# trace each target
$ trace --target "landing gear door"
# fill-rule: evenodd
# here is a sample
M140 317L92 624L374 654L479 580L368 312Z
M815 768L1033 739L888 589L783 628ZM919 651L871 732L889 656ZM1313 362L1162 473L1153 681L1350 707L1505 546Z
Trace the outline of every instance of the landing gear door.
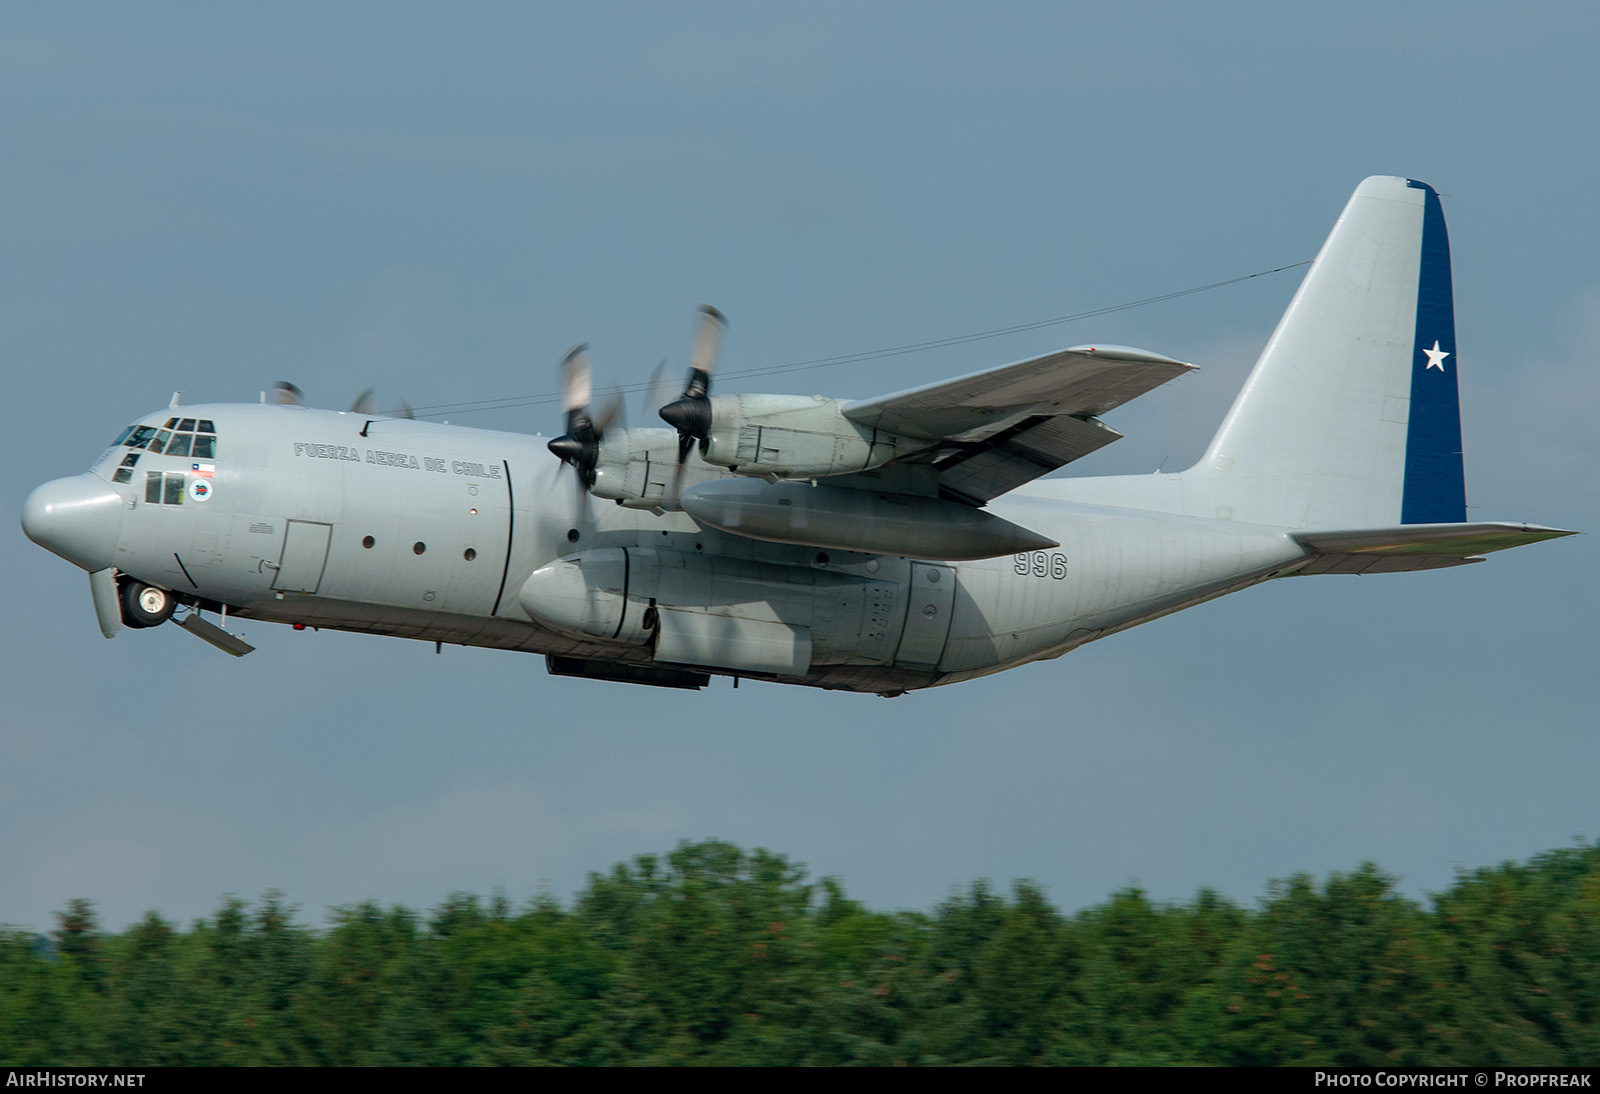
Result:
M924 667L936 666L942 656L950 629L956 582L956 569L944 565L914 562L910 566L906 621L895 660L898 665Z
M287 520L285 539L277 571L271 586L274 590L312 594L317 591L325 568L331 532L331 524L294 520Z

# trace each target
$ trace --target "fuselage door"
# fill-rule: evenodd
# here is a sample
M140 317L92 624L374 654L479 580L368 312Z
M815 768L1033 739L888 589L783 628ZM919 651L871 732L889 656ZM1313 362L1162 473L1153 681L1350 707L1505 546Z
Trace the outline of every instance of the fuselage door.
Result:
M327 559L331 530L331 524L296 520L287 520L285 538L277 572L271 585L274 590L312 594L316 593L323 575Z
M942 656L950 629L956 582L956 570L946 565L911 562L906 621L894 663L909 666L936 666Z

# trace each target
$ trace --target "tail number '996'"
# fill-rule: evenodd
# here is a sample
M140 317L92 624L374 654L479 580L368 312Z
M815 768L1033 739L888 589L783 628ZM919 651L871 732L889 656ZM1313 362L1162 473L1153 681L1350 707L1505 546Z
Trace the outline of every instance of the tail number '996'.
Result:
M1067 576L1067 558L1064 553L1035 551L1019 553L1014 556L1014 571L1017 575L1062 580Z

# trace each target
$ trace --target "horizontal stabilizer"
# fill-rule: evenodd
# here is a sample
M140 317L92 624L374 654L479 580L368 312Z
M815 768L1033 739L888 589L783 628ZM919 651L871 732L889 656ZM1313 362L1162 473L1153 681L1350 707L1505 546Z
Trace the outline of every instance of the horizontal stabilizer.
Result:
M1531 543L1576 534L1572 531L1517 523L1484 522L1405 525L1378 529L1294 532L1292 538L1316 555L1312 562L1300 570L1299 574L1403 572L1480 562L1483 555Z

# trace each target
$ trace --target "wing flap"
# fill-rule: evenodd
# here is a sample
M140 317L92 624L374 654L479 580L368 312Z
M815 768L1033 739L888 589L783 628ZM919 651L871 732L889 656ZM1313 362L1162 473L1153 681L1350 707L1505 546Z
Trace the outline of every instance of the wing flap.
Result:
M943 492L984 502L1090 453L1120 438L1122 434L1098 421L1067 417L1026 419L1011 435L994 438L991 443L967 446L935 459Z

